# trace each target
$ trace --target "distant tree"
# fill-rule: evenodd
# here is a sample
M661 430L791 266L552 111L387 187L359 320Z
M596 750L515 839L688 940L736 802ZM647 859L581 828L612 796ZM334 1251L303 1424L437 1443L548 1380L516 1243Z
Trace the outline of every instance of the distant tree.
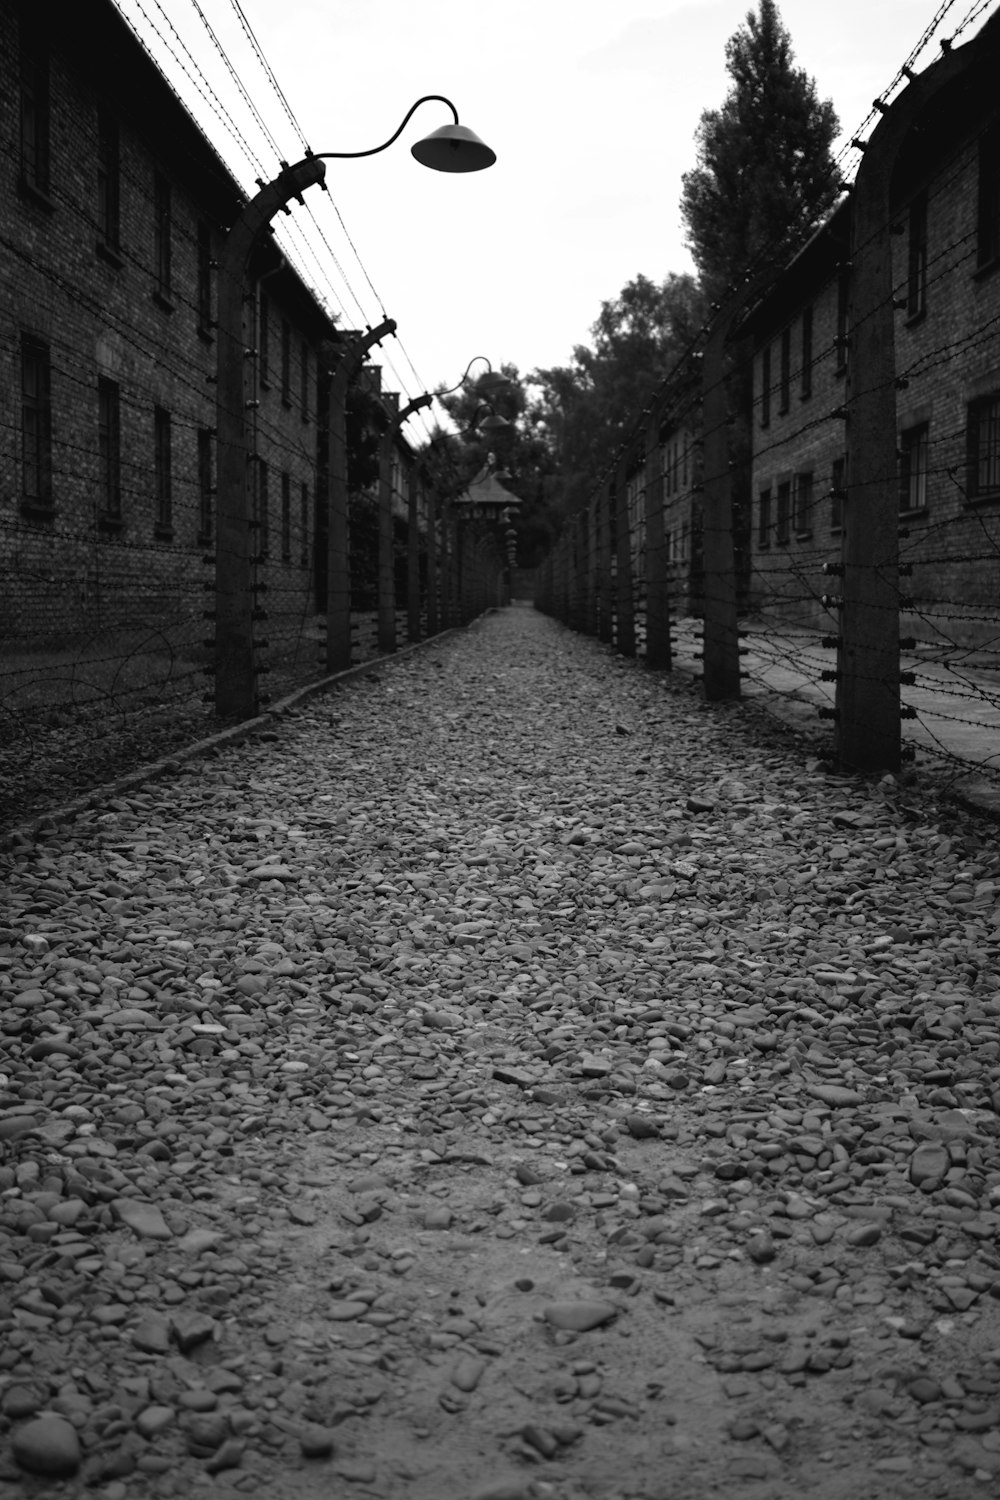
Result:
M625 286L616 298L602 302L600 314L590 329L594 345L576 345L571 365L533 371L531 380L537 391L528 414L551 452L554 477L552 498L558 509L567 514L588 501L616 449L663 378L675 364L701 322L702 297L692 276L671 274L659 285L641 274Z
M721 108L703 112L696 134L698 152L696 168L684 175L681 205L689 245L709 300L719 300L731 283L740 279L762 252L788 255L815 228L838 198L841 180L830 151L840 126L831 101L820 101L814 80L795 66L791 40L774 0L759 0L759 10L747 12L746 22L726 44L727 70L733 82Z
M488 389L481 376L466 383L458 391L440 398L457 430L437 427L422 454L440 495L447 500L459 494L492 457L503 473L502 484L522 502L511 520L517 535L517 563L523 567L534 567L549 550L559 529L559 519L551 507L552 459L548 445L530 413L527 389L516 364L504 363L499 372L507 378L507 385L497 390ZM483 431L483 419L493 415L504 418L510 426L502 432Z

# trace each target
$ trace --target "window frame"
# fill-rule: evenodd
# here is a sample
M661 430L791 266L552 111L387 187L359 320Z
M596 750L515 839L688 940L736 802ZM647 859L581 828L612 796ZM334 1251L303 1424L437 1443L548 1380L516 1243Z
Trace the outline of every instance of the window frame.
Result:
M22 333L20 343L21 415L21 509L33 513L51 513L54 508L53 487L51 357L49 343L34 334ZM29 482L29 475L35 475L34 483Z
M98 420L98 520L101 525L115 527L123 523L121 468L121 390L119 382L105 376L99 376L97 390Z
M28 18L26 5L21 12L21 40L19 70L19 190L50 207L52 178L50 52L41 30L41 22Z
M790 409L791 401L790 397L791 387L791 327L787 326L781 331L779 351L779 390L778 411L779 415L787 414Z
M815 475L813 470L805 470L796 474L793 487L792 506L792 529L797 538L807 538L812 536L814 528L813 520L815 489Z
M804 401L810 399L813 393L812 379L813 367L813 357L814 309L811 303L803 308L801 318L801 358L800 381L800 399Z
M996 121L984 132L979 141L977 169L977 242L976 266L978 275L1000 266L1000 121Z
M761 353L761 395L760 424L761 428L769 427L771 419L771 385L772 373L771 344L769 340L763 345Z
M98 108L97 131L97 248L104 256L121 265L121 205L120 128L118 120L110 110L102 106Z
M290 563L292 559L291 532L291 474L287 471L282 471L281 475L280 514L280 555L282 563Z
M901 515L920 512L927 509L929 470L930 423L926 420L914 423L900 431L898 443L898 507Z
M157 170L154 175L153 214L153 253L154 299L167 311L173 311L173 197L172 184L164 173Z
M906 318L908 323L919 322L927 313L928 235L928 195L926 190L921 190L911 201L908 212Z
M1000 501L1000 389L972 399L967 406L966 445L966 499L969 504ZM983 424L978 420L981 413L985 413L990 431L990 443L984 459L981 437ZM984 462L990 466L992 480L983 485L980 480Z
M770 547L772 538L772 489L769 484L760 490L758 496L758 548L765 549Z
M173 475L172 452L172 416L168 409L158 404L153 408L154 450L154 534L158 539L169 540L173 538Z
M777 482L775 489L775 540L778 545L787 545L791 539L792 480L788 479Z

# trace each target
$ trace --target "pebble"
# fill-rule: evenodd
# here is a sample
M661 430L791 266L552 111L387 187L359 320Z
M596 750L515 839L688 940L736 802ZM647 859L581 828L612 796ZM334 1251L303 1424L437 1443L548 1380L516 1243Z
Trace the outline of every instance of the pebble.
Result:
M596 1328L618 1316L619 1309L614 1305L606 1302L581 1300L559 1302L547 1304L543 1310L543 1315L547 1322L556 1328L581 1332Z
M11 1441L12 1451L16 1462L31 1473L52 1478L63 1478L74 1475L81 1464L81 1450L77 1431L71 1423L60 1417L52 1416L41 1416L14 1430Z

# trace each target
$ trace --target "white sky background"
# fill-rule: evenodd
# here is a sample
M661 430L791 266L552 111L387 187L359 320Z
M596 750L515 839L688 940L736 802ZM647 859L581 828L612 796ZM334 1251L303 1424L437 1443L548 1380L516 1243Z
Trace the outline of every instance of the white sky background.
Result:
M276 227L304 279L347 327L395 318L399 334L373 356L385 366L384 384L410 398L439 384L455 385L474 355L516 364L521 371L569 363L574 345L586 342L601 305L641 272L653 280L692 269L678 208L682 174L695 164L694 135L702 109L719 106L727 90L724 44L742 22L752 0L424 0L242 0L243 11L313 151L364 150L386 141L417 97L440 93L454 101L459 117L497 151L498 163L485 173L445 175L420 167L409 154L412 142L451 120L445 105L425 103L394 146L370 159L328 162L329 199L316 187ZM242 186L276 175L280 161L235 89L198 12L208 18L287 161L305 153L244 34L231 0L116 0ZM976 17L958 43L974 35L998 0L778 0L800 66L815 78L821 98L831 98L849 140L937 14L947 12L916 67L927 66L971 11ZM260 160L251 167L237 142L195 89L198 71L186 57L187 77L172 65L164 41L187 48Z

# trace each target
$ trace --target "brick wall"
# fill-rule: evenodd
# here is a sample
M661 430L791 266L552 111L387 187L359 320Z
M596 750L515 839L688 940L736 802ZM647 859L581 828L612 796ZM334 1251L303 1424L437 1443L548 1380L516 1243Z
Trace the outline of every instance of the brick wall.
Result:
M939 143L931 169L909 174L894 214L893 268L899 303L912 301L911 241L916 232L910 206L926 200L925 305L899 307L896 312L897 426L903 448L926 423L926 479L912 484L913 503L901 503L900 561L912 567L912 576L901 579L901 594L913 604L900 615L903 635L973 646L994 638L1000 597L1000 494L971 504L966 494L966 447L969 402L1000 389L1000 265L976 266L980 135L996 123L993 93L972 102L958 139ZM838 617L821 604L824 592L837 593L837 583L822 573L824 563L839 564L842 536L838 503L829 493L836 463L847 451L848 427L836 413L846 399L846 382L838 343L839 261L844 260L843 212L784 275L755 321L753 476L754 514L752 606L766 617L835 633ZM808 395L802 392L803 316L812 317L812 361ZM803 474L812 476L811 502L796 515L795 495ZM788 495L789 518L786 531L778 519L779 493ZM783 397L783 343L788 340L787 405ZM770 518L761 519L761 496L769 496Z
M212 605L214 446L203 434L215 426L214 270L226 229L239 210L239 191L108 0L84 0L70 8L43 0L0 0L0 388L9 417L0 437L0 633L25 647L82 639L95 632L165 632L175 649L198 655L212 627L201 618ZM269 527L259 535L259 582L267 583L272 645L299 641L313 608L312 540L316 494L318 349L333 327L292 270L265 278L270 321L271 375L250 360L252 465L266 465ZM33 494L32 444L24 435L22 352L25 339L36 341L48 356L52 486L41 500ZM26 180L22 131L22 55L38 56L47 76L50 167L45 190ZM117 404L118 502L107 495L109 424L102 420L101 383ZM117 158L118 234L108 236L107 200L99 191L99 166ZM253 348L256 330L250 305L246 344ZM37 19L42 45L33 52L32 19ZM108 155L108 121L117 151Z

